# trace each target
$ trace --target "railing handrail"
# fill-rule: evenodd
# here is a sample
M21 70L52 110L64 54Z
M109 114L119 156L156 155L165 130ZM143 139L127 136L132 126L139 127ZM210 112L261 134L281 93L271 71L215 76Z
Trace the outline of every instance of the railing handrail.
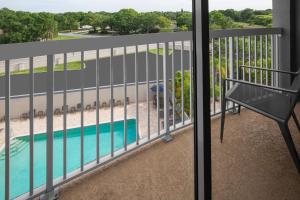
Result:
M60 54L62 53L77 52L95 50L100 49L119 48L117 47L132 46L150 44L170 42L177 41L192 40L192 32L172 32L170 33L141 34L118 36L113 36L92 38L88 38L69 40L56 41L34 42L23 43L11 44L0 45L0 61L14 59L33 57L39 56Z
M11 44L6 44L0 45L0 59L1 61L5 60L50 55L73 52L87 51L101 49L116 48L126 46L131 46L149 44L168 42L177 41L188 40L192 40L192 32L170 32L168 33L142 34L129 35L123 36L113 36L93 38L87 38L70 40L56 41L34 42ZM283 34L283 28L252 28L250 29L238 29L216 30L211 30L209 35L211 39L216 38L232 37L241 36L261 35L272 34Z
M269 34L271 35L278 34L282 34L284 29L275 27L273 28L258 28L240 29L234 29L216 30L211 30L209 36L210 34L210 39L216 38L235 37L246 36L261 35L265 35Z

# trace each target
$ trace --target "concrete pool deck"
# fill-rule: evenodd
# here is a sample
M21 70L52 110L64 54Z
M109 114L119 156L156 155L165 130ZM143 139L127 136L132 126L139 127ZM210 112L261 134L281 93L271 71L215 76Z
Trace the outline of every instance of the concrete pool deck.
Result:
M17 119L11 119L11 138L20 136L25 135L29 135L29 119L25 120ZM141 138L147 137L147 103L142 101L139 105L139 133ZM81 112L76 112L71 114L67 114L67 128L79 127L81 122ZM150 133L157 133L157 110L153 107L152 100L150 103ZM43 118L34 118L34 130L35 134L40 133L46 133L46 122L47 118L45 117ZM94 109L90 111L84 111L84 126L92 125L96 124L96 110ZM100 123L110 122L110 106L105 108L100 108L99 111ZM114 121L124 120L124 109L123 105L119 106L114 106ZM63 115L54 115L53 124L54 130L63 130ZM130 103L127 107L127 119L136 118L136 103ZM3 146L5 138L5 122L0 122L0 148Z

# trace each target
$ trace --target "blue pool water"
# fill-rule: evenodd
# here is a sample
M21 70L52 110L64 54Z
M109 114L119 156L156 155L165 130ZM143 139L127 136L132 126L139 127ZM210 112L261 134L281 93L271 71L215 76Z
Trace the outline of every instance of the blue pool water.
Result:
M10 159L10 197L14 198L23 194L29 192L29 136L22 136L11 140L11 146L10 150L11 154ZM46 181L46 134L37 134L34 138L34 188L44 185ZM80 159L81 145L80 128L67 129L67 172L69 173L80 168ZM55 179L63 176L63 131L55 131L53 139L53 175ZM96 125L84 127L84 163L86 164L92 161L96 160ZM111 142L110 123L103 124L100 124L100 136L99 140L100 148L100 156L102 157L111 153ZM122 148L124 144L124 121L114 122L114 151L118 150ZM0 153L0 199L4 199L5 155L3 149ZM127 130L127 138L128 144L134 143L136 140L136 122L134 118L127 121L128 132Z

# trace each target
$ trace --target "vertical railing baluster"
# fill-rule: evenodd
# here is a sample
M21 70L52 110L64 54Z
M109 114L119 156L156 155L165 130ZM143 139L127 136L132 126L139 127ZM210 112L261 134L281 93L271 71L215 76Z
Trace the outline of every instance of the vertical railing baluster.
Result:
M251 73L252 75L251 64L251 36L248 36L248 65L250 68L248 70L249 82L252 82Z
M234 39L233 37L229 37L229 78L233 79L234 77ZM229 88L232 88L233 84L231 81L229 84ZM230 107L234 106L233 104L229 103L228 106Z
M265 61L265 66L267 70L268 68L268 35L265 35L265 56L266 60ZM266 85L268 85L268 71L265 72L266 76Z
M34 99L34 80L33 61L33 57L30 57L29 60L29 91L30 95L29 100L29 107L30 113L29 111L30 123L30 129L29 127L30 135L30 142L29 146L30 148L29 153L30 161L29 166L30 164L30 169L29 188L29 193L30 197L33 193L34 185L34 142Z
M219 47L219 89L220 92L221 91L222 87L222 53L221 42L221 38L218 39L219 45L218 43ZM218 102L222 102L222 94L219 92L219 99L220 101Z
M275 69L278 70L279 68L279 40L278 35L276 35L275 42ZM279 75L280 74L276 73L276 77L275 81L276 87L279 87Z
M184 112L185 114L184 109L184 65L183 61L184 57L183 59L184 45L184 41L181 41L181 108L182 106L181 113L182 117L181 121L182 119L182 123L183 125L185 120L184 117Z
M67 113L68 109L67 104L67 82L68 84L67 77L67 53L64 53L64 82L63 99L63 179L66 179L67 177L67 140Z
M192 58L192 41L190 41L189 44L189 66L190 70L189 68L190 74L190 92L189 90L190 96L190 119L192 123L193 121L193 97L192 93L193 89L193 73ZM174 113L173 114L174 116ZM173 122L174 124L174 121Z
M228 78L228 39L229 38L225 37L225 78ZM225 83L225 88L227 92L228 86L229 85ZM228 103L226 103L226 110L228 107Z
M260 35L260 67L262 70L263 66L263 37L264 36ZM264 71L260 70L260 84L263 84L263 72Z
M233 79L234 77L234 39L235 38L231 37L229 39L229 78ZM230 85L229 87L230 89L233 85L233 83L231 82L228 84Z
M257 67L257 37L255 34L254 39L254 60L255 62L254 67ZM255 74L255 83L257 83L257 69L254 70Z
M164 43L163 46L163 72L164 90L164 123L165 133L168 137L169 135L169 100L168 89L168 85L169 79L168 78L167 59L169 47L168 43Z
M236 37L236 79L239 80L240 79L239 74L240 76L239 71L239 37ZM220 89L221 91L221 88Z
M147 92L146 96L147 100L147 132L148 140L150 140L150 109L149 92L150 88L149 87L149 54L148 56L149 52L149 46L147 43L146 48L146 78Z
M84 53L82 50L81 55L81 69L80 73L81 85L81 118L81 151L81 171L85 170L84 169Z
M211 68L212 84L212 93L213 113L214 115L216 112L215 96L215 66L214 51L214 39L212 39L211 44L211 50L212 64Z
M113 74L114 72L112 63L113 55L113 48L110 48L110 108L111 114L110 118L111 118L110 124L111 140L111 157L114 157L114 98L113 89L114 85Z
M138 76L139 78L138 73L138 62L137 57L138 49L136 45L135 48L134 56L135 70L135 87L136 103L136 145L139 145L139 92L138 85L139 83Z
M243 50L242 55L242 62L244 67L245 65L245 36L243 36L242 41L242 52ZM243 76L243 80L245 80L245 69L243 66L242 70Z
M172 101L173 103L172 108L173 120L172 118L173 122L173 128L175 131L176 127L176 120L175 115L176 117L176 112L175 108L176 102L175 96L176 92L175 89L176 89L175 72L175 49L176 51L175 45L175 41L172 42L173 47L172 62Z
M160 85L159 80L159 62L158 58L159 60L158 54L159 56L159 45L160 44L156 43L156 100L157 106L156 104L157 108L157 123L158 135L160 135L160 92L159 89L160 91L159 83Z
M99 89L100 81L100 60L99 49L97 49L96 52L96 160L98 165L100 161L100 126L100 118L99 114L100 102L99 92L100 93Z
M54 55L48 55L47 58L47 132L46 153L46 193L51 193L53 190L53 100L54 80L53 74L54 68Z
M5 60L5 200L9 200L10 198L10 133L10 91L10 83L10 62L9 60Z
M225 78L228 78L228 39L226 36L225 41Z
M271 35L271 45L270 43L271 47L271 69L274 69L274 35ZM275 74L271 72L270 74L271 76L271 86L274 86L274 78L273 74Z
M127 150L127 77L126 60L127 53L126 49L126 45L124 48L123 57L123 83L124 89L123 87L124 93L124 148L126 152Z

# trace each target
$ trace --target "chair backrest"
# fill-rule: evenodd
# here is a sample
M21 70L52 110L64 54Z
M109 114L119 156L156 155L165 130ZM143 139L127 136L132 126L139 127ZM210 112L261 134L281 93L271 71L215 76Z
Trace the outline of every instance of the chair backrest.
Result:
M290 88L290 89L298 91L298 96L300 92L300 68L297 73L298 73L294 78L294 79Z

